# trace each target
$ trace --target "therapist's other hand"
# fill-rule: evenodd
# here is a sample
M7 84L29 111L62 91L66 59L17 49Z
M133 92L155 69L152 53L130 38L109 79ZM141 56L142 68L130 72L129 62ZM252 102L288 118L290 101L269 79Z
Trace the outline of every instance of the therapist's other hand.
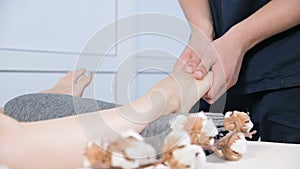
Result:
M204 51L209 45L212 41L212 37L210 36L205 35L204 33L199 30L195 30L197 31L193 31L190 38L189 43L185 48L180 56L176 62L173 71L184 71L188 73L191 73L196 72L196 69L198 65L200 62L201 56ZM199 68L202 69L202 67Z
M218 39L212 42L211 44L204 52L201 60L199 65L206 68L203 70L211 69L213 72L214 76L213 80L213 84L211 88L208 93L202 98L210 104L214 103L216 100L230 88L235 85L238 79L239 74L245 52L246 52L240 43L225 35ZM197 70L202 70L204 69L198 67ZM204 71L203 74L205 75L208 72Z

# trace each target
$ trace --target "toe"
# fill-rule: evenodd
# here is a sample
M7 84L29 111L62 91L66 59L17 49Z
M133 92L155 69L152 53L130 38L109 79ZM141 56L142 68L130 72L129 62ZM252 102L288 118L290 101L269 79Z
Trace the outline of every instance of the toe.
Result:
M90 83L92 79L93 76L91 72L88 76L83 75L79 77L79 78L76 82L75 84L74 82L73 90L73 94L74 96L78 96L81 97L85 89Z
M78 85L82 87L85 87L89 85L92 79L93 75L92 73L88 73L90 74L87 76L84 75L80 76L78 80L77 81L76 85Z
M74 72L73 81L75 82L79 80L79 79L85 75L83 74L87 71L84 69L79 69L81 70L77 70Z

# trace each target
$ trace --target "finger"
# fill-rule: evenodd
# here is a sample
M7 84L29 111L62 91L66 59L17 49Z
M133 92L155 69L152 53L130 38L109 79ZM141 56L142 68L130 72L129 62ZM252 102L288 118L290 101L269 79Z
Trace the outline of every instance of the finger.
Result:
M210 89L213 83L213 76L214 78L213 72L209 72L203 79L204 80L196 80L196 83L198 88L199 98L203 96L205 96L206 92Z
M182 61L186 60L187 61L191 59L192 58L193 52L190 47L186 46L180 57L182 60Z
M202 80L206 75L208 72L202 61L200 61L200 62L197 66L196 70L193 72L194 76L197 80Z
M212 87L211 88L203 98L207 103L212 104L223 95L226 91L226 86L225 75L222 71L222 68L220 66L216 65L213 68L213 73L215 74Z
M185 72L188 73L192 73L196 71L197 65L198 65L200 61L199 57L198 57L194 55L193 55L191 59L187 64L184 69Z
M192 50L187 46L184 50L180 56L177 60L174 66L173 72L174 70L174 72L183 70L187 64L191 59L193 54Z
M202 100L203 99L204 100L209 104L213 104L219 99L222 94L220 92L216 91L214 90L216 89L210 89L212 90L208 91L207 95L203 96Z
M196 68L199 68L200 72L201 70L203 74L206 74L207 71L211 69L212 66L216 63L218 56L218 55L212 43L211 45L207 46L206 50L204 51L202 55L199 55L201 60L201 64Z

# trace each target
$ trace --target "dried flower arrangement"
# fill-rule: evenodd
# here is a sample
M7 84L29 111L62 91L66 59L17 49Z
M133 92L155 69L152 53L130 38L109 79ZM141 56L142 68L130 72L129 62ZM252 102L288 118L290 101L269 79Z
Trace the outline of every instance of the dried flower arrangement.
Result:
M218 157L223 157L227 160L240 160L247 150L246 141L245 137L251 138L256 131L249 132L253 126L253 125L248 114L244 112L234 111L225 113L224 128L230 132L227 135L220 139L215 141L214 138L218 133L218 131L212 120L207 117L203 112L192 114L178 116L171 126L172 130L165 139L162 149L163 154L161 159L157 160L155 149L150 145L144 142L142 137L137 133L132 130L124 132L121 138L113 142L109 142L101 141L99 145L90 142L85 149L84 157L85 157L84 167L95 169L99 168L116 169L201 169L205 168L206 157L203 150L212 150Z

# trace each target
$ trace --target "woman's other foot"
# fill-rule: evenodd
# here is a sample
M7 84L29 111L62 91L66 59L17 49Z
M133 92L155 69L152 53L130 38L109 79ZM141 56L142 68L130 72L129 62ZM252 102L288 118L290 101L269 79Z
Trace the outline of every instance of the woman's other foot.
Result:
M87 70L81 69L83 70L77 70L72 72L68 72L65 76L61 78L53 88L40 92L41 93L51 93L64 94L81 97L85 89L90 83L92 79L92 73L91 73L87 76L85 75L86 71Z

